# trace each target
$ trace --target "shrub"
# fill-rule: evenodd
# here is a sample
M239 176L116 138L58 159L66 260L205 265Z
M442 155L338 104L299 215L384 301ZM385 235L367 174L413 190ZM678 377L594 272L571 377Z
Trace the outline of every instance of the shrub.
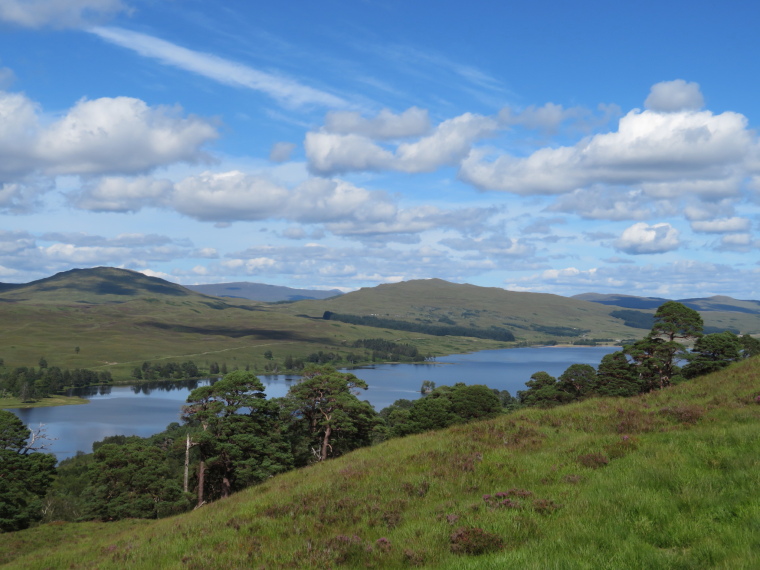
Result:
M598 453L591 453L578 456L577 461L582 465L590 468L595 469L606 466L609 462L609 460L604 454Z
M451 551L457 554L478 555L501 550L504 546L504 541L498 536L476 527L459 527L450 537Z

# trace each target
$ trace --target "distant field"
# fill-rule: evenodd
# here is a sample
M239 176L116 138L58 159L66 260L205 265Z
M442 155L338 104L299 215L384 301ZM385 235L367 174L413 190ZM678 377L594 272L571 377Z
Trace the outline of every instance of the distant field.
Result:
M43 305L0 303L0 355L6 367L36 366L43 356L51 367L109 370L117 381L130 378L133 368L147 361L192 361L206 369L211 362L226 363L229 368L250 366L254 371L264 371L265 366L283 362L287 355L300 358L319 351L336 353L345 358L350 353L362 356L365 350L350 348L354 341L363 338L380 338L416 345L422 354L442 355L452 353L504 347L506 343L457 337L438 337L357 326L299 317L255 304L229 305L221 303L213 306L201 301L140 298L116 304L86 305ZM265 357L265 351L272 351L273 361Z

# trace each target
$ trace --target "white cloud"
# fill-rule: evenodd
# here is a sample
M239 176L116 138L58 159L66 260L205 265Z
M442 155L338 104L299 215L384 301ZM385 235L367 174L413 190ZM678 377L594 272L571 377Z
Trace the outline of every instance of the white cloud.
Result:
M95 174L134 174L148 171L159 166L180 162L196 162L208 159L201 146L217 137L216 127L207 120L192 116L182 117L179 107L151 107L139 99L124 97L81 100L60 118L48 124L43 122L41 108L23 95L0 92L0 181L24 184L32 173L43 173L50 176L62 174L88 175Z
M84 27L107 19L121 12L128 12L130 8L121 0L1 0L0 5L0 19L23 27L36 28L50 26L55 28Z
M696 232L713 233L733 233L744 232L750 229L751 223L749 219L737 217L709 220L695 221L691 222L691 229Z
M313 105L332 107L345 107L348 103L340 97L302 84L289 78L257 70L246 65L224 59L212 54L197 52L145 34L115 27L97 27L89 30L104 40L131 50L145 57L156 59L165 64L192 72L226 85L245 88L264 93L286 107L297 107Z
M359 135L351 134L345 135L323 132L308 132L305 137L304 146L309 163L309 168L315 173L327 175L351 171L374 170L381 170L390 169L394 158L391 152L382 148L367 138Z
M475 251L484 256L498 258L514 258L531 257L535 255L535 247L523 240L515 239L500 235L493 235L483 238L451 238L441 240L440 243L454 250L461 251Z
M653 214L655 206L647 201L642 191L603 186L594 186L590 188L576 190L571 193L561 196L547 208L548 211L557 212L574 213L585 219L604 220L642 220L650 218Z
M468 155L474 142L489 135L498 128L496 119L470 113L466 113L457 117L442 122L428 135L413 142L404 142L391 149L378 145L369 137L352 133L346 134L338 134L324 130L307 133L304 144L310 168L313 172L325 175L351 171L372 170L395 170L410 173L431 172L443 166L455 166Z
M139 173L163 165L182 161L196 162L205 158L199 147L217 136L216 129L206 120L194 116L182 117L180 108L150 107L142 100L126 97L81 100L62 118L43 130L36 146L36 154L48 164L46 171L58 174Z
M680 180L673 182L642 183L640 187L643 193L654 198L660 198L667 199L683 197L697 197L708 200L715 200L740 195L741 181L739 176L727 174L726 178L693 180Z
M656 296L674 299L689 297L706 297L723 293L735 283L747 284L737 295L741 298L756 298L758 270L739 269L731 265L689 260L682 260L660 265L620 264L587 269L574 267L544 271L522 278L508 285L508 289L538 292L555 292L559 289L565 291L565 295L593 292L616 292L629 295Z
M645 107L654 111L667 112L675 112L687 110L700 110L704 105L704 99L699 84L692 82L687 82L681 79L676 80L661 82L652 86L650 93L645 102Z
M175 185L175 190L170 200L171 205L179 212L202 221L259 220L285 213L281 210L287 202L288 190L264 178L237 171L220 173L205 172L199 175L186 178Z
M754 137L747 129L747 120L743 115L730 112L714 115L708 111L668 113L633 110L620 120L617 132L599 134L581 141L573 147L543 148L524 158L504 154L493 161L485 161L487 154L484 150L473 151L461 166L460 178L482 189L500 190L522 195L543 194L561 194L596 184L625 185L728 179L734 179L751 149Z
M745 253L756 250L760 250L760 240L755 239L750 233L745 232L743 233L735 233L722 236L717 249L721 251L731 251Z
M341 134L354 134L376 140L393 139L426 135L430 130L431 126L427 111L413 106L400 114L395 114L387 109L383 109L376 117L369 119L362 117L358 112L350 111L335 111L327 114L324 127L327 132Z
M9 182L0 184L0 213L21 214L28 213L38 208L42 203L42 196L53 189L54 184L51 180L43 178L28 178L18 182Z
M173 282L174 281L174 277L164 272L156 271L150 269L144 268L135 270L145 275L150 277L154 277L162 279Z
M679 236L679 232L668 223L663 223L651 225L644 223L637 223L624 230L621 236L615 243L615 247L619 250L629 254L637 255L642 254L654 254L667 252L680 247Z
M173 184L168 180L158 180L148 176L135 177L137 178L106 177L93 181L85 185L82 191L69 197L72 203L79 209L102 212L106 211L117 212L136 212L146 206L159 206L163 204L173 189Z

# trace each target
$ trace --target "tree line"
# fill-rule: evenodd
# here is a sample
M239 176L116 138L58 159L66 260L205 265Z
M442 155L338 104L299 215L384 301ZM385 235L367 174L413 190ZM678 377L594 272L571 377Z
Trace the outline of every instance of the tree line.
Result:
M36 369L32 367L18 367L6 373L0 375L0 397L15 397L20 399L24 402L32 402L62 391L67 388L106 384L111 384L113 380L110 371L94 371L86 369L62 369L58 367L48 367L44 359L40 359L43 365Z
M514 334L507 329L493 326L485 329L452 325L437 325L426 323L421 323L371 316L364 316L334 313L330 311L325 311L322 319L344 322L350 324L420 333L435 336L460 336L511 342L515 340Z
M572 364L558 379L543 371L537 372L526 382L527 390L517 392L519 403L524 406L550 407L594 396L619 396L626 397L658 389L722 369L742 359L760 354L760 341L748 335L738 336L731 330L705 334L703 320L698 312L678 302L668 301L659 307L654 316L651 330L643 339L629 344L622 350L604 356L597 369L587 364Z

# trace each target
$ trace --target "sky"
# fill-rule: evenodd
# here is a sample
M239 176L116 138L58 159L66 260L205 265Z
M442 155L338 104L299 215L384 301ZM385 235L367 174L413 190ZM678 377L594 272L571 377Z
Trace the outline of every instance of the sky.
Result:
M567 296L589 292L684 299L717 295L760 300L760 73L760 5L753 1L565 1L336 0L276 2L182 0L0 0L0 283L25 283L74 268L105 266L127 268L185 285L246 281L301 288L349 290L414 279L438 278L453 282Z

